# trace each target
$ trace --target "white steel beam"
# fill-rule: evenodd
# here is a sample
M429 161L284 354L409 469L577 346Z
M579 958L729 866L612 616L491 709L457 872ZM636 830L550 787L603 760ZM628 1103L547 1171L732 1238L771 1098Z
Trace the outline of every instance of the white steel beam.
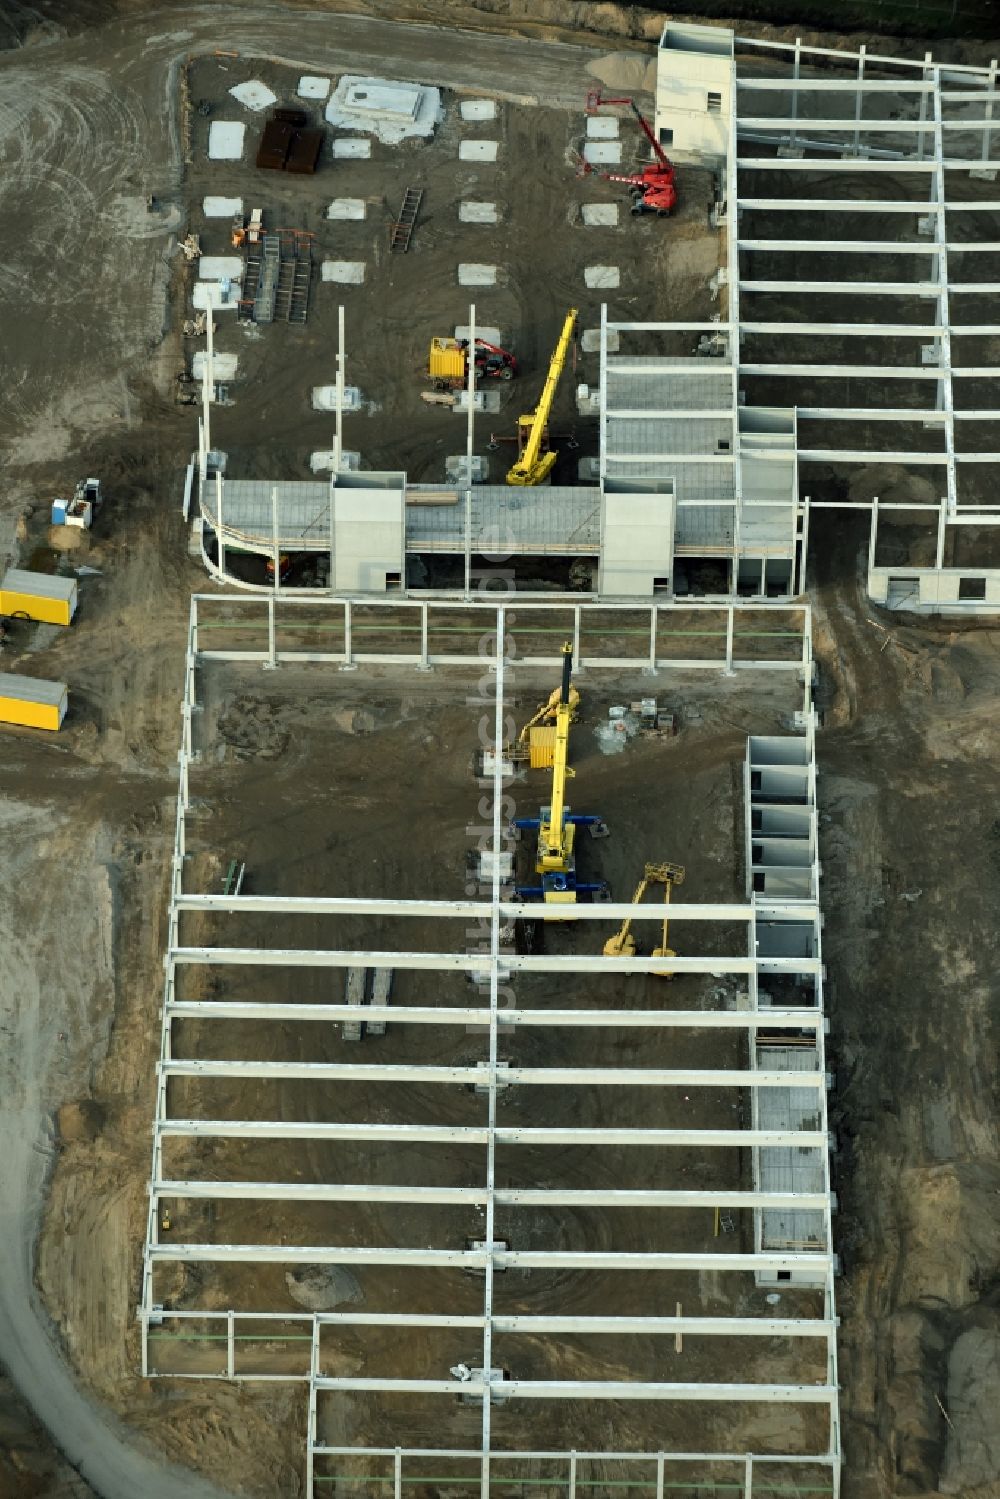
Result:
M371 915L381 917L437 917L472 920L490 915L491 901L429 901L404 899L307 896L180 894L174 904L178 911L205 911L222 914L317 915ZM745 901L692 903L679 901L671 904L671 920L747 922L759 908ZM560 913L560 922L589 921L604 923L630 916L663 920L660 908L628 902L575 905ZM505 920L539 915L538 903L500 899L499 908ZM767 903L767 912L797 919L803 909L814 910L814 905L776 901Z
M827 1319L755 1317L655 1316L558 1316L529 1314L493 1315L492 1321L495 1332L534 1335L541 1333L599 1335L674 1335L678 1332L699 1336L772 1337L821 1339L835 1336L837 1323ZM331 1311L315 1314L320 1327L331 1325L443 1328L483 1326L482 1316ZM202 1312L188 1312L188 1317L202 1317Z
M157 1072L164 1077L191 1077L257 1079L277 1078L332 1081L430 1083L473 1085L489 1082L489 1068L487 1062L463 1067L423 1064L181 1059L173 1058L157 1063ZM502 1085L556 1086L746 1087L824 1089L825 1077L820 1073L757 1070L632 1068L628 1069L571 1067L566 1068L516 1067L501 1063L497 1065L498 1080Z
M351 952L345 950L218 947L175 948L169 950L168 959L180 965L235 966L335 969L358 966L437 971L490 972L490 956L471 953L433 953L378 950ZM654 957L606 957L602 954L577 954L566 955L548 954L504 954L503 965L508 970L553 973L601 972L605 974L658 973L664 962ZM755 970L755 958L738 956L693 957L684 955L669 960L673 973L747 973ZM818 963L814 958L777 958L768 959L775 972L809 973L817 971ZM543 908L535 906L536 916Z
M926 81L890 81L866 79L860 82L856 79L822 79L810 77L795 79L789 77L775 78L759 78L737 77L738 91L818 93L844 93L855 95L860 88L861 94L877 94L930 93L933 89L933 83ZM843 59L848 54L838 51L827 54ZM869 62L880 59L868 58ZM810 122L800 121L804 126ZM811 51L819 50L802 48Z
M740 239L738 243L740 250L759 251L769 253L817 253L854 254L928 255L936 255L936 247L926 243L916 244L879 240L800 240L777 238ZM879 288L881 283L874 282L869 284Z
M722 1011L562 1009L504 1009L502 1020L505 1026L592 1028L764 1029L817 1030L823 1023L823 1015L815 1010L792 1010ZM344 1004L204 1000L168 1002L167 1011L173 1018L287 1020L329 1022L358 1019L358 1007ZM488 1007L422 1007L366 1004L362 1013L363 1019L405 1024L475 1025L485 1023Z
M599 1270L672 1271L749 1273L787 1271L824 1275L831 1258L821 1252L784 1251L695 1253L588 1251L521 1251L497 1249L492 1252L498 1268ZM368 1247L352 1245L225 1244L174 1241L149 1245L151 1261L169 1263L251 1263L408 1265L422 1267L483 1267L489 1254L486 1249L421 1249L409 1247Z
M530 1381L506 1380L492 1388L480 1379L458 1380L340 1377L319 1376L314 1382L317 1390L419 1394L443 1394L482 1397L489 1393L493 1399L561 1399L752 1402L798 1404L829 1404L836 1399L837 1390L825 1385L734 1384L702 1384L578 1381Z
M357 1183L198 1180L165 1178L154 1180L151 1187L157 1197L206 1200L325 1202L360 1202L450 1206L485 1205L490 1195L485 1187L435 1187ZM822 1192L772 1192L759 1190L689 1189L584 1189L495 1187L494 1201L509 1207L694 1208L704 1207L814 1209L822 1210L830 1205L830 1195Z
M740 279L741 291L753 293L784 293L796 291L814 294L840 294L854 297L875 295L884 296L911 296L924 298L937 296L938 288L936 282L890 282L871 279L867 281L790 279L780 280ZM839 325L832 325L829 331L839 332Z
M463 1146L485 1144L489 1136L486 1126L443 1126L385 1123L328 1123L300 1121L162 1119L155 1127L161 1137L255 1139L290 1139L314 1141L387 1141L399 1144L434 1143ZM497 1144L535 1147L575 1145L621 1147L673 1148L677 1147L714 1148L786 1147L826 1149L830 1138L821 1131L749 1129L644 1129L520 1127L497 1126L495 1133Z

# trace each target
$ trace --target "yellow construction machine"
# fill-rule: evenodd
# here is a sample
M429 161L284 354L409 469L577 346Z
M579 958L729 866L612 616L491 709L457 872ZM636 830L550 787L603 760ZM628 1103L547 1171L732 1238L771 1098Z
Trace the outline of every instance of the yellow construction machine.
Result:
M542 484L549 476L559 454L548 446L548 422L559 379L564 366L578 315L578 310L574 308L567 314L560 337L551 358L545 383L536 410L519 418L518 429L519 457L507 474L507 484L518 486L536 486Z
M632 904L639 904L651 884L660 884L664 886L664 913L661 942L652 952L653 957L673 958L677 955L668 945L669 908L672 888L684 882L685 870L683 866L667 862L646 864L643 875L633 895ZM603 954L610 957L631 956L636 955L636 943L632 931L633 917L627 917L617 932L605 942ZM668 968L657 972L663 977L673 977L672 972Z
M574 708L571 694L572 646L568 641L562 648L563 664L562 679L555 708L554 738L551 763L553 772L550 803L542 806L537 818L515 819L511 827L517 831L538 830L535 872L541 876L540 886L517 886L517 895L523 900L540 900L548 904L574 904L581 896L606 893L606 883L586 884L577 882L574 843L577 826L586 826L592 836L605 836L607 829L603 819L595 815L571 814L565 803L566 780L575 773L568 765L569 730ZM540 712L548 712L552 699Z

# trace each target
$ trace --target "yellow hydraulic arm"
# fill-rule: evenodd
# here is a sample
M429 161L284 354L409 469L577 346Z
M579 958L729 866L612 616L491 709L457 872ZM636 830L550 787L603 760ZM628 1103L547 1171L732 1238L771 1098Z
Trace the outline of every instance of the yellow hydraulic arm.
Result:
M650 884L661 883L665 886L665 909L660 946L653 949L653 957L672 957L676 955L667 945L668 929L668 911L672 886L681 884L685 877L685 867L666 862L646 864L643 876L635 890L632 905L640 903ZM634 956L636 952L636 943L631 931L633 918L627 917L618 931L606 941L603 951L605 956ZM670 977L669 971L664 971L662 976Z
M568 766L569 730L573 712L570 690L570 678L572 666L572 645L567 642L563 647L563 669L559 700L556 708L555 739L551 799L547 817L543 817L539 830L536 869L538 873L565 871L569 866L573 846L574 824L565 822L565 786L567 778L574 773Z
M567 314L560 337L552 356L544 387L535 411L519 418L519 434L527 434L520 456L507 475L508 485L533 486L541 484L549 475L558 455L553 451L542 452L542 444L559 379L563 369L579 310L573 308Z

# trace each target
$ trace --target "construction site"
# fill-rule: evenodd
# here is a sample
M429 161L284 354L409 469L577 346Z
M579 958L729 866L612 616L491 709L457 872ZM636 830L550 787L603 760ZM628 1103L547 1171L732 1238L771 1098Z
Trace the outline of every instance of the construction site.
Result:
M491 33L472 11L448 22L249 8L223 36L205 9L97 14L73 32L33 11L0 63L6 194L32 230L9 261L11 392L0 609L0 745L8 900L0 921L0 1252L0 1492L16 1499L255 1496L544 1499L881 1499L995 1492L1000 1452L989 1413L1000 1393L992 927L1000 873L991 768L997 752L996 368L996 66L985 44L924 48L633 16L628 40L600 41L598 20ZM42 304L61 334L58 394L34 344ZM74 294L56 225L76 226L88 298ZM29 257L45 241L58 277Z

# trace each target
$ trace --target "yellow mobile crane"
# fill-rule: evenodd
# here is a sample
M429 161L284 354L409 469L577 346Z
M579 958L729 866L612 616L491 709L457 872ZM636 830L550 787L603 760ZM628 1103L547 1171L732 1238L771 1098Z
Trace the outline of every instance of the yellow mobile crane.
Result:
M506 481L509 485L524 486L538 486L546 480L555 464L558 454L547 447L547 429L549 417L559 379L563 369L579 311L574 308L567 314L561 334L551 359L545 383L535 412L520 417L518 422L519 458L508 472Z
M665 888L665 909L662 930L661 944L653 949L652 956L670 958L677 955L668 945L668 931L669 909L672 888L684 882L685 867L671 863L646 863L643 876L636 888L631 904L639 904L650 885L662 883ZM605 957L634 956L636 952L636 943L632 933L632 917L627 917L618 931L606 941L603 950ZM662 970L659 976L672 977L670 970Z
M541 807L538 818L515 819L511 827L518 831L530 829L538 832L535 872L542 876L539 886L517 886L517 894L522 899L531 899L558 904L576 903L578 896L606 891L606 884L582 884L577 881L574 848L576 826L586 826L593 836L605 836L607 829L603 819L595 815L570 814L565 802L566 780L575 773L568 765L569 731L574 709L571 684L572 646L568 641L562 648L562 679L555 711L555 730L552 765L553 773L550 804Z

